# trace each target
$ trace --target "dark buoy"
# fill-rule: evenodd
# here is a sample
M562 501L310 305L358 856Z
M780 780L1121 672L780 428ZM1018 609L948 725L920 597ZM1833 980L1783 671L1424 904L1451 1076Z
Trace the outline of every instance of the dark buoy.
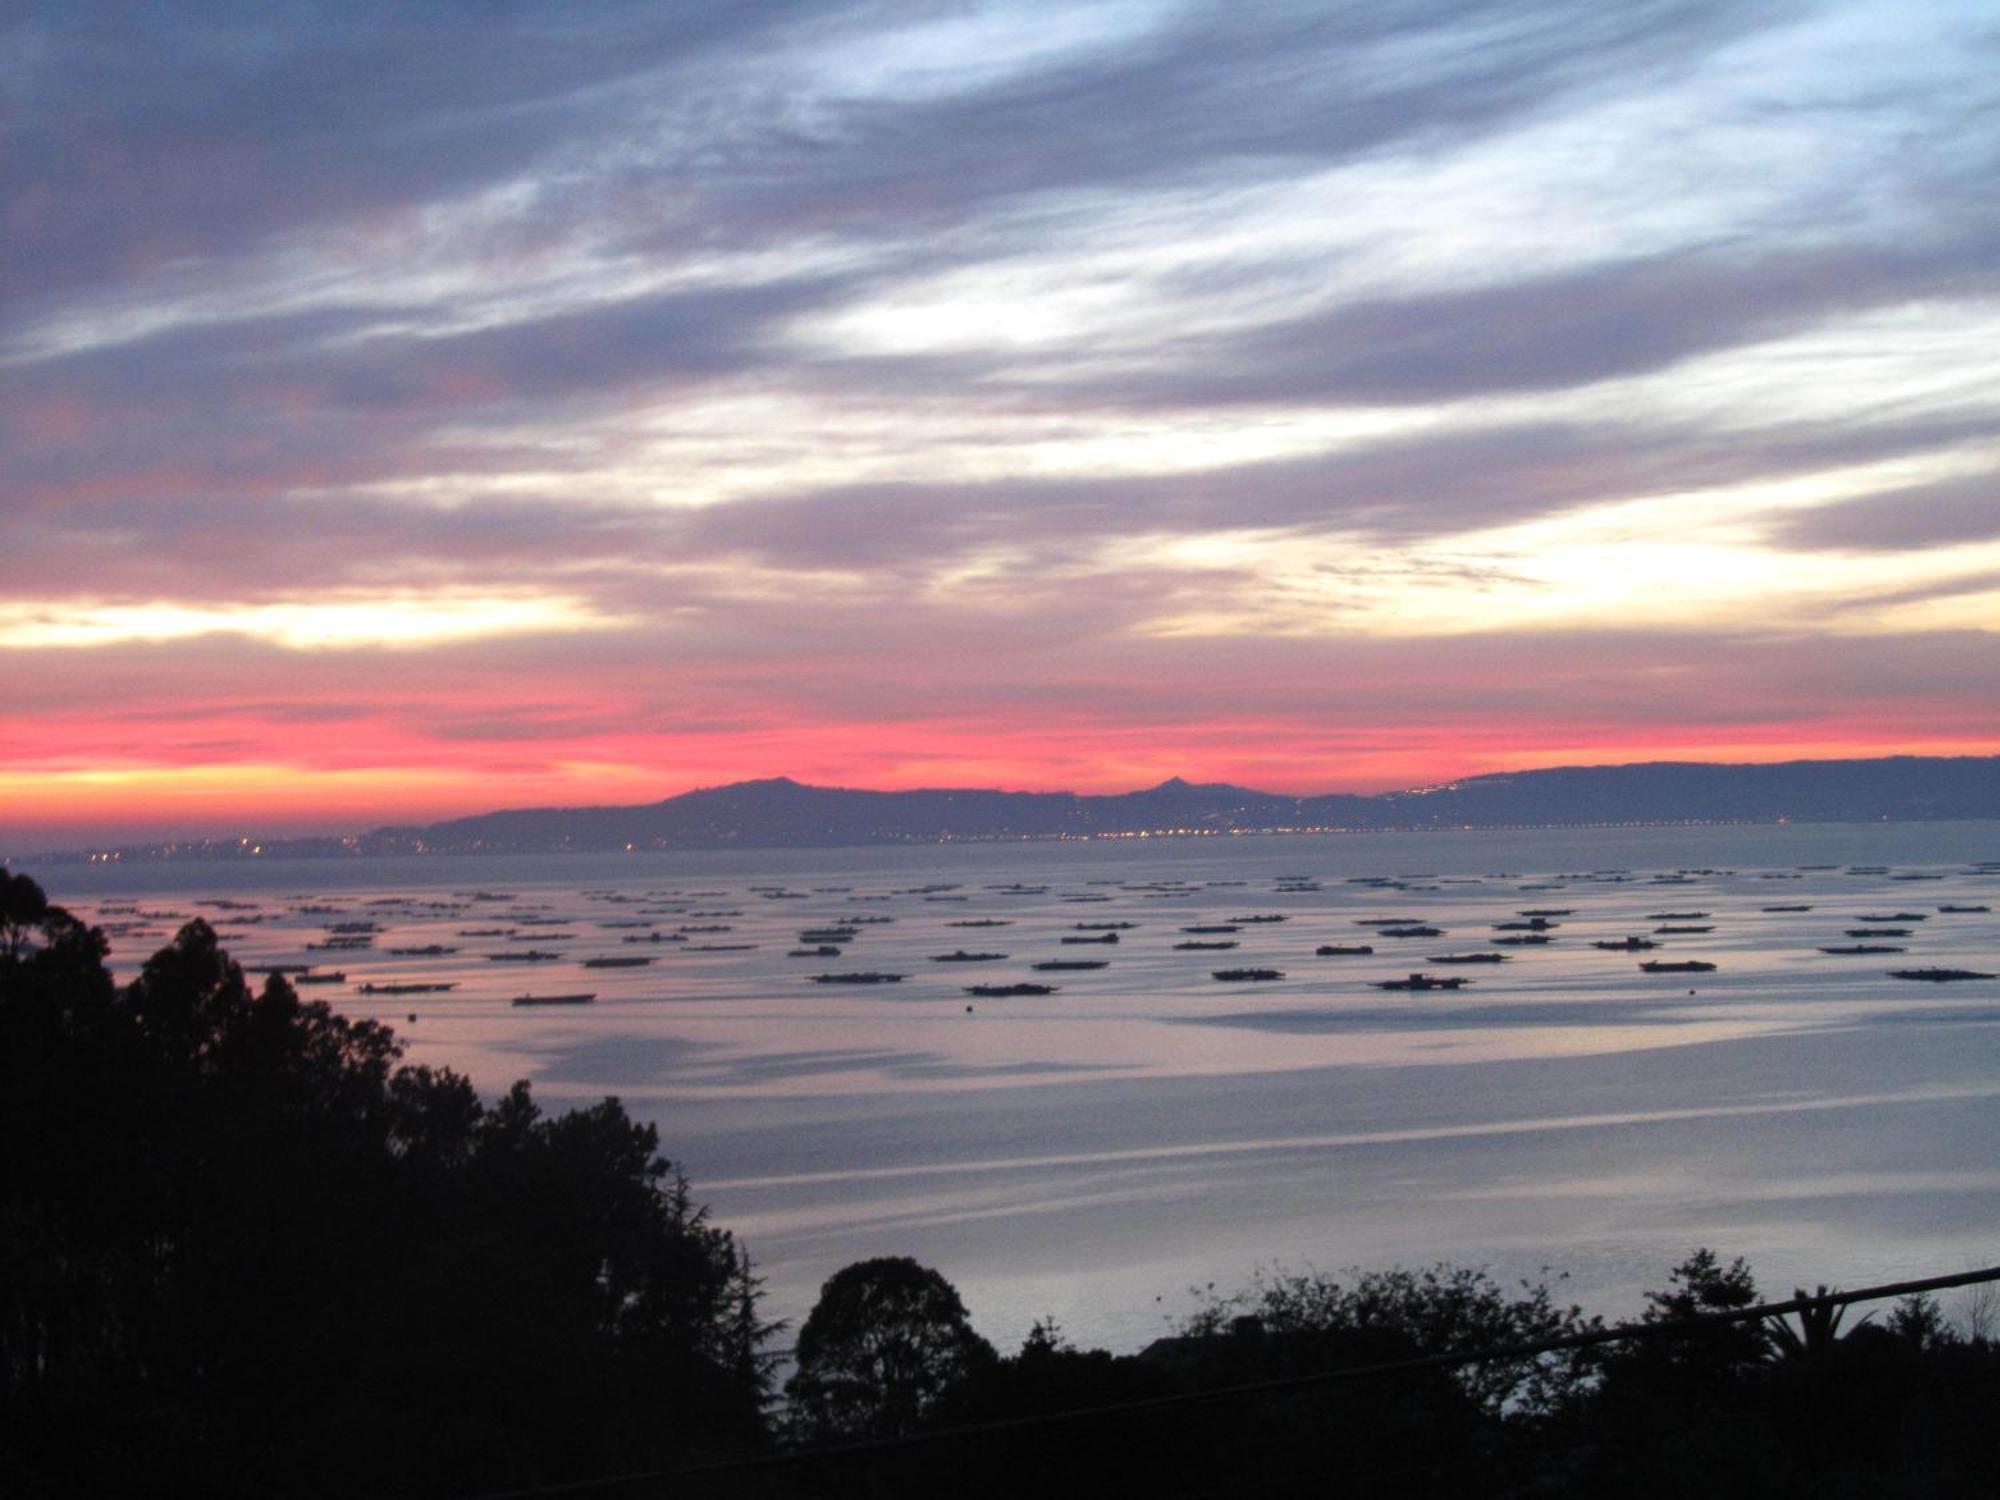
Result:
M968 1003L965 1008L965 1012L969 1014L973 1013L974 1007Z
M407 1017L408 1023L414 1024L418 1019L417 1013L409 1013Z

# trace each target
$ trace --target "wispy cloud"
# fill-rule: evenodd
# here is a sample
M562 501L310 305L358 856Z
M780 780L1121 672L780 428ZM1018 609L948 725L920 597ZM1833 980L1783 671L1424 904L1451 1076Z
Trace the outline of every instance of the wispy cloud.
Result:
M254 14L94 0L0 20L0 578L8 655L35 677L8 747L21 767L155 754L164 774L293 763L273 750L300 721L330 726L296 771L298 792L402 769L442 796L434 767L479 746L459 791L684 786L710 765L888 782L954 769L1023 785L1218 768L1263 736L1255 769L1304 789L1382 780L1394 755L1425 780L1500 752L1616 758L1642 745L1994 744L2000 541L1987 448L2000 417L1999 29L1979 0L1311 5L1280 0L1002 0L945 10L914 4L278 6Z

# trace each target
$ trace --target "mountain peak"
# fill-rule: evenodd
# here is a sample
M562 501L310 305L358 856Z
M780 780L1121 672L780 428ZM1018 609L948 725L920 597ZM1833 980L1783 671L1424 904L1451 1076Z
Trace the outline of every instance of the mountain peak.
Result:
M900 792L811 786L783 776L701 789L643 806L522 808L375 831L359 839L361 854L516 853L869 845L1136 835L1184 830L1260 832L1768 823L1987 820L2000 805L2000 757L1900 757L1751 764L1668 762L1593 767L1556 767L1495 773L1371 796L1336 794L1295 797L1173 776L1141 792L1087 795L971 789ZM144 858L232 858L248 844L135 846ZM357 839L289 841L300 858L355 854ZM56 851L36 857L77 863L101 857L94 851Z
M1177 775L1134 795L1145 796L1165 795L1170 796L1268 796L1272 794L1253 792L1229 783L1193 783Z

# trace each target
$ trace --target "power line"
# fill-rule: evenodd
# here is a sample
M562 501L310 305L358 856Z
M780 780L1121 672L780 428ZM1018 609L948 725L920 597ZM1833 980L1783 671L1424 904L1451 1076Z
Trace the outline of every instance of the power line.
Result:
M1631 1324L1468 1352L1449 1352L1396 1361L1346 1367L980 1423L899 1436L516 1489L483 1493L467 1500L533 1500L537 1497L580 1494L658 1480L690 1480L827 1462L892 1451L1139 1414L1195 1407L1255 1396L1454 1369L1470 1364L1510 1362L1547 1354L1652 1339L1685 1337L1708 1329L1820 1309L1915 1295L2000 1280L2000 1266L1973 1271L1807 1296L1680 1319Z

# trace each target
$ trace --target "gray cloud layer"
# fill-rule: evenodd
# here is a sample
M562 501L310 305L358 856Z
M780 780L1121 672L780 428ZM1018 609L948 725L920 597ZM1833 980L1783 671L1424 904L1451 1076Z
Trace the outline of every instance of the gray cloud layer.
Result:
M713 694L715 723L747 724L779 693L828 713L1121 703L1132 723L1173 719L1166 698L1121 683L1200 671L1202 712L1270 713L1272 673L1350 671L1393 689L1395 670L1485 693L1510 640L1455 645L1452 665L1368 643L1166 644L1137 629L1163 612L1231 596L1228 568L1116 562L1120 542L1238 530L1284 532L1364 574L1411 564L1389 554L1609 502L1958 453L1992 437L1994 402L1909 381L1717 417L1718 402L1562 406L1605 382L1660 382L1662 390L1703 362L1777 340L1940 308L1988 318L2000 294L2000 31L1958 4L1926 10L1936 25L1857 74L1883 16L1856 0L953 7L861 3L192 5L87 2L0 19L0 585L13 600L271 598L317 589L503 584L576 594L648 624L591 636L590 660L638 704L665 698L662 639ZM1445 410L1452 419L1395 435L1193 471L933 464L914 415L906 476L775 466L747 497L682 511L664 504L702 463L757 472L766 444L842 442L829 411L854 409L892 435L919 410L949 413L997 451L1073 419L1081 428L1189 424L1188 448L1268 413ZM1573 219L1476 273L1421 268L1453 220L1351 237L1187 250L1177 236L1227 242L1237 202L1341 170L1426 182L1456 155L1577 126L1565 149L1614 159L1532 163ZM1672 663L1699 664L1719 723L1753 695L1773 718L1812 716L1811 692L1849 691L1867 673L1991 687L1983 637L1921 645L1757 641L1763 666L1739 677L1696 639ZM1760 523L1778 550L1894 561L2000 535L1992 480L1911 481ZM895 311L955 273L1026 278L1013 312L1055 325L1046 346L992 331L903 349L800 330L841 313ZM1103 338L1068 330L1024 265L1083 258L1116 233L1115 290L1152 310ZM1539 684L1548 714L1658 716L1656 691L1581 671ZM1659 142L1684 138L1716 161L1738 138L1772 154L1726 187L1661 176ZM1990 587L1990 574L1887 582L1854 603L1942 600ZM848 593L732 591L730 573L844 574ZM191 648L190 670L275 675L240 646ZM489 649L556 675L581 658L563 641ZM699 402L737 400L753 415L701 450ZM911 699L910 678L854 666L897 652L935 662ZM992 668L991 691L955 690L943 668L957 652ZM987 582L925 590L945 569L998 556ZM138 690L155 669L106 661L107 680ZM1644 653L1607 624L1595 659ZM507 739L506 723L482 717L444 733ZM1814 175L1818 146L1853 169L1835 182ZM757 693L735 693L726 670L762 673ZM683 444L664 459L645 444L665 431Z
M948 380L995 399L1016 383L1009 357L852 361L814 370L772 349L772 331L797 313L889 290L908 276L1021 248L996 206L1166 188L1256 185L1400 151L1423 154L1676 76L1734 41L1797 18L1806 8L1685 0L1608 7L1585 0L1530 0L1475 8L1407 0L1375 6L1195 5L1139 36L931 95L871 94L801 77L815 48L850 47L932 15L928 7L736 6L291 6L247 22L223 8L96 5L51 10L15 24L4 98L14 146L0 161L0 219L10 230L0 295L20 329L38 313L118 294L137 277L211 288L277 235L337 235L454 197L509 187L527 196L484 248L499 279L537 246L587 228L613 253L676 257L769 248L828 234L887 248L868 271L638 296L471 333L410 335L426 309L347 306L205 324L17 369L0 390L14 408L40 395L108 407L126 433L160 418L144 439L208 469L239 412L310 462L344 448L384 446L338 417L373 411L394 440L452 420L516 420L521 402L610 397L732 377L896 391ZM1143 368L1014 394L1098 406L1327 402L1404 403L1553 389L1642 372L1858 309L1995 291L2000 221L1981 185L1994 157L1989 122L1985 148L1899 169L1920 216L1879 235L1804 247L1735 244L1335 304L1195 338L1162 333ZM1856 104L1857 113L1908 110L1918 141L1954 130L1957 116L1894 97ZM40 461L68 475L99 464L87 443ZM256 407L277 392L287 400L284 434ZM10 446L36 480L33 434L15 433ZM1251 285L1280 271L1252 260L1237 272Z

